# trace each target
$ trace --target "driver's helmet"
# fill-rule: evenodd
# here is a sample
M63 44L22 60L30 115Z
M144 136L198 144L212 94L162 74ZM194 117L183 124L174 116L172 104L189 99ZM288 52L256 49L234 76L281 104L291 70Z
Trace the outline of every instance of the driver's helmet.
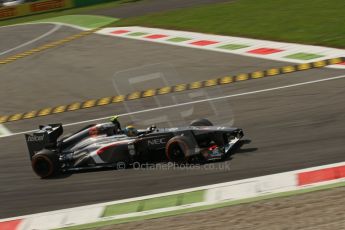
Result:
M156 130L157 129L156 125L152 125L147 129L151 132L152 132Z
M118 121L118 117L120 116L114 115L116 116L112 116L110 119L110 122L115 123L119 122Z
M126 135L130 137L137 136L138 134L137 128L136 130L134 127L135 126L127 126L124 131L125 135Z

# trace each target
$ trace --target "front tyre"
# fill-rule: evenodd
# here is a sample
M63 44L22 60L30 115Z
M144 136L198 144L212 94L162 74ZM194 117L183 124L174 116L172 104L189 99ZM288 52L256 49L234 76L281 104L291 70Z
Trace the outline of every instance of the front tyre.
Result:
M48 178L58 174L60 171L60 167L59 158L57 154L49 150L44 149L36 154L32 157L32 166L33 170L39 177L44 178Z
M213 126L212 121L211 123L208 119L202 118L203 119L198 119L191 122L190 125L191 126Z
M181 136L177 136L172 138L168 141L168 142L166 146L166 156L169 161L179 163L187 163L189 158L193 153L194 148L195 150L195 146L187 137Z

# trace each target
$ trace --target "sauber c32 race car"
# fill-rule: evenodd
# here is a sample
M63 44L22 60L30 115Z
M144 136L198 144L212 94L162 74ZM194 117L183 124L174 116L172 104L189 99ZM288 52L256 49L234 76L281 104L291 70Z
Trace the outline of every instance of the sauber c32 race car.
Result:
M116 167L119 163L130 166L138 162L142 163L162 161L169 161L177 163L206 162L225 159L236 146L244 135L242 129L229 127L215 126L207 119L200 119L192 122L189 126L172 128L159 128L152 126L147 129L137 130L130 135L117 126L110 122L102 124L90 125L75 133L65 137L59 138L63 133L63 128L62 124L53 124L39 127L39 130L30 135L26 134L26 140L33 170L39 177L44 178L55 176L60 173L91 169Z

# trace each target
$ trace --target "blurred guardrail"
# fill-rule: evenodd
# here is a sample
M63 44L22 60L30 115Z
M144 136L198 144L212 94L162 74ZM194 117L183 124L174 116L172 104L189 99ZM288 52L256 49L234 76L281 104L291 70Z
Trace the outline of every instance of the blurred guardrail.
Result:
M30 2L13 6L0 7L0 20L5 20L25 16L43 13L48 12L56 11L73 8L81 7L108 2L116 1L118 0L45 0L39 1Z

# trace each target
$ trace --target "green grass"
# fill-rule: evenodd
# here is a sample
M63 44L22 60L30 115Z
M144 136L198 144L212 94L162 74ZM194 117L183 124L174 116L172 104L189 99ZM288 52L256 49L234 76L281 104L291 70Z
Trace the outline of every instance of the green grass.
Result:
M226 202L212 205L209 205L191 208L174 211L154 214L149 215L145 216L141 216L128 218L111 220L89 224L63 228L60 230L69 230L90 229L94 229L100 227L118 224L144 220L172 216L184 214L194 212L196 212L220 208L236 205L246 204L263 200L271 199L276 198L293 196L307 193L320 191L334 188L343 187L345 186L345 182L339 182L337 183L309 188L287 192L278 193L262 196Z
M344 24L345 18L345 0L271 0L235 0L237 1L227 3L215 4L154 14L138 17L125 19L113 24L117 26L124 26L135 25L195 31L207 33L248 37L291 42L338 47L345 48L345 28Z
M90 6L78 8L75 8L63 10L53 12L45 13L17 18L0 21L0 26L13 25L13 24L26 23L34 21L44 20L46 19L59 17L69 15L74 15L87 14L87 12L94 10L110 8L113 8L118 6L129 2L137 1L139 0L119 0L117 1Z

